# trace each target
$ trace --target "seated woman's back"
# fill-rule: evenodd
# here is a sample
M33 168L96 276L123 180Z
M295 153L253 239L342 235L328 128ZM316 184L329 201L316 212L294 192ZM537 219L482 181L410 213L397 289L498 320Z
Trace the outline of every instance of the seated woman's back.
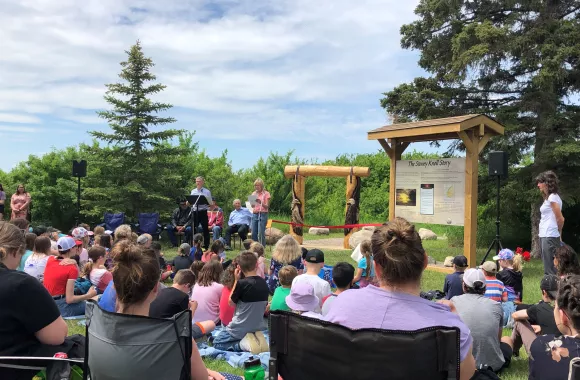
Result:
M422 272L427 264L427 257L421 244L421 240L413 226L400 217L384 226L377 228L372 236L372 251L375 264L376 275L381 287L370 285L363 289L349 290L342 293L335 299L324 319L353 329L374 328L408 331L437 326L456 327L460 328L460 345L461 379L470 379L475 369L475 363L471 352L472 340L469 329L447 306L431 302L419 297Z

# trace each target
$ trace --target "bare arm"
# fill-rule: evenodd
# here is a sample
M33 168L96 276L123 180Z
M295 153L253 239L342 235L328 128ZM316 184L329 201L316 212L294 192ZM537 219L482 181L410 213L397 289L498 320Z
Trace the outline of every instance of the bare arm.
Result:
M193 339L192 344L192 351L190 359L191 371L191 380L208 380L208 372L202 360L198 350L196 342Z
M241 275L241 270L238 266L238 268L236 268L234 272L235 280L234 284L231 291L228 303L232 307L236 305L232 300L232 295L234 294L236 287Z
M91 287L88 292L84 295L74 295L74 288L75 280L69 279L66 285L66 296L65 294L67 304L71 304L76 303L93 298L97 295L97 293L94 286Z
M470 380L475 372L476 366L475 360L472 353L472 347L470 347L469 350L468 354L464 360L460 363L460 380Z
M352 282L353 284L357 282L362 278L362 274L363 270L362 268L357 268L356 272L355 277L354 277Z
M68 333L68 327L66 323L63 318L60 316L50 324L35 333L36 338L42 343L48 345L58 345L63 344L64 340Z
M555 216L557 223L559 232L561 238L564 222L565 220L562 214L559 204L555 202L550 202L550 205Z
M527 320L529 317L526 309L522 310L520 310L513 313L512 314L512 318L515 320Z

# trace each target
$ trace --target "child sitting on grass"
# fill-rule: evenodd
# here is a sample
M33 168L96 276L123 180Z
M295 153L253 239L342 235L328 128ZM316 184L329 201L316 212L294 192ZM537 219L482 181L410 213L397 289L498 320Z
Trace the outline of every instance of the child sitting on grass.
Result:
M324 265L324 253L318 249L313 249L308 251L303 262L306 268L306 273L298 276L292 281L292 287L299 283L309 283L314 289L314 294L319 301L319 305L313 310L317 313L321 313L321 306L320 302L328 295L331 294L329 283L319 277L319 273Z
M193 236L193 246L191 249L190 257L192 261L202 260L203 254L203 248L202 250L203 242L203 235L198 233Z
M497 254L499 255L493 257L493 260L498 261L502 270L496 274L497 279L503 282L507 292L508 298L507 302L503 302L502 306L504 314L504 327L513 327L513 322L512 315L516 310L516 304L521 302L523 298L523 275L521 271L522 267L522 255L515 255L514 252L509 249L503 249Z
M220 282L223 286L221 295L220 300L220 307L219 314L221 322L223 326L228 326L231 322L235 311L235 307L229 305L229 301L233 286L234 286L235 278L234 272L236 267L238 266L238 256L232 260L230 265L226 268L224 270L221 275Z
M318 308L320 303L318 298L315 294L315 289L311 284L304 282L302 283L298 283L292 286L290 294L286 298L286 303L292 312L308 317L321 319L324 317L320 314L313 311Z
M466 257L462 255L459 255L453 258L452 264L453 262L454 273L448 274L445 279L443 290L445 294L445 299L450 300L452 297L462 295L463 293L463 282L462 278L466 268L468 267L468 262Z
M262 331L265 327L264 320L264 314L268 301L269 293L269 289L267 284L263 278L257 276L257 258L255 254L248 251L244 251L238 256L239 263L234 271L235 279L230 298L229 304L236 307L233 318L230 324L215 337L213 344L216 349L228 351L234 351L239 352L243 350L240 344L241 340L248 335L247 341L249 341L251 346L251 352L262 352L261 350L267 351L268 347Z
M361 288L363 288L369 285L374 283L375 274L374 271L373 260L371 250L371 244L370 240L366 240L361 243L360 247L360 251L362 256L358 263L355 278L354 276L353 282Z
M264 246L258 242L253 242L250 246L249 251L254 253L256 254L258 258L258 262L257 273L259 277L265 278L265 269Z
M289 311L290 309L286 303L286 297L290 295L292 283L293 281L298 275L297 269L293 266L288 265L279 270L278 274L280 285L275 291L269 307L270 311L278 310L282 310Z
M354 276L354 268L351 264L344 262L338 262L333 268L332 273L333 281L337 288L335 292L323 298L322 303L322 315L326 315L330 309L333 302L339 294L351 288Z
M496 278L497 272L497 266L495 262L491 261L486 261L480 268L482 269L486 279L486 290L484 296L493 300L500 303L508 300L507 292L504 285L502 281L501 281Z

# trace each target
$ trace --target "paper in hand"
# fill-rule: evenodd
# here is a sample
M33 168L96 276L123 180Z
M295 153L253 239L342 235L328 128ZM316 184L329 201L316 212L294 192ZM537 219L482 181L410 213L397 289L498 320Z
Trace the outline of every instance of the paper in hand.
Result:
M251 206L254 207L256 205L256 201L257 197L256 195L249 195L248 198L248 200Z

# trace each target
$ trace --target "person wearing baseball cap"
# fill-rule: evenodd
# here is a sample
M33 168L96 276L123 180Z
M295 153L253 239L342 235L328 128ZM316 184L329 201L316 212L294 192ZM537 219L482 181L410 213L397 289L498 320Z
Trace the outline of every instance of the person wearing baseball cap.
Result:
M318 298L315 294L315 290L311 284L304 282L302 283L297 283L292 286L290 293L285 299L287 306L294 312L308 317L317 318L322 318L322 315L313 311L318 307L320 302Z
M85 311L85 300L95 297L97 294L95 287L91 287L86 295L75 295L74 290L75 286L75 282L79 275L79 269L76 262L73 257L79 255L82 245L82 241L77 241L69 236L58 238L57 245L59 253L57 257L51 256L47 261L45 269L43 284L54 300L60 312L63 317L68 317L84 315Z
M463 294L462 285L462 277L466 268L468 267L468 262L466 257L462 255L459 255L454 257L452 261L454 270L454 273L448 274L445 279L443 290L445 294L445 299L449 300L455 296L461 295Z
M496 278L497 270L497 264L492 261L485 261L480 267L485 275L486 281L486 289L485 296L497 302L506 302L508 299L507 291L503 282Z
M77 244L82 246L79 254L79 258L80 266L83 267L87 263L89 258L88 253L89 244L90 240L89 232L86 228L82 227L78 227L73 229L71 233L72 237L76 240Z
M513 322L512 315L516 310L515 302L520 302L523 298L523 275L521 271L522 267L522 256L514 254L513 250L507 249L501 249L497 255L493 257L493 260L498 261L501 271L497 273L496 278L504 283L508 296L508 301L501 304L504 311L504 327L513 328Z
M313 311L317 313L321 313L321 305L320 303L323 298L331 294L330 285L329 283L318 276L321 270L324 266L324 254L321 250L314 248L307 252L304 258L304 265L306 269L305 273L298 276L292 281L292 288L299 283L308 283L313 287L315 296L318 298L319 304Z
M465 271L462 279L463 295L454 297L449 301L442 301L452 304L451 308L454 309L470 330L473 338L473 353L476 363L476 368L490 368L497 373L508 367L511 361L512 350L510 345L500 341L503 324L503 311L500 304L484 296L486 289L486 277L481 269L471 268Z
M555 275L545 275L540 282L540 287L542 294L542 300L538 303L530 306L526 309L516 311L511 316L515 320L514 327L511 337L503 337L502 340L510 345L513 349L514 355L518 356L522 344L529 356L531 345L538 335L544 335L548 334L559 335L559 331L554 316L554 310L553 303L557 296L559 278Z

